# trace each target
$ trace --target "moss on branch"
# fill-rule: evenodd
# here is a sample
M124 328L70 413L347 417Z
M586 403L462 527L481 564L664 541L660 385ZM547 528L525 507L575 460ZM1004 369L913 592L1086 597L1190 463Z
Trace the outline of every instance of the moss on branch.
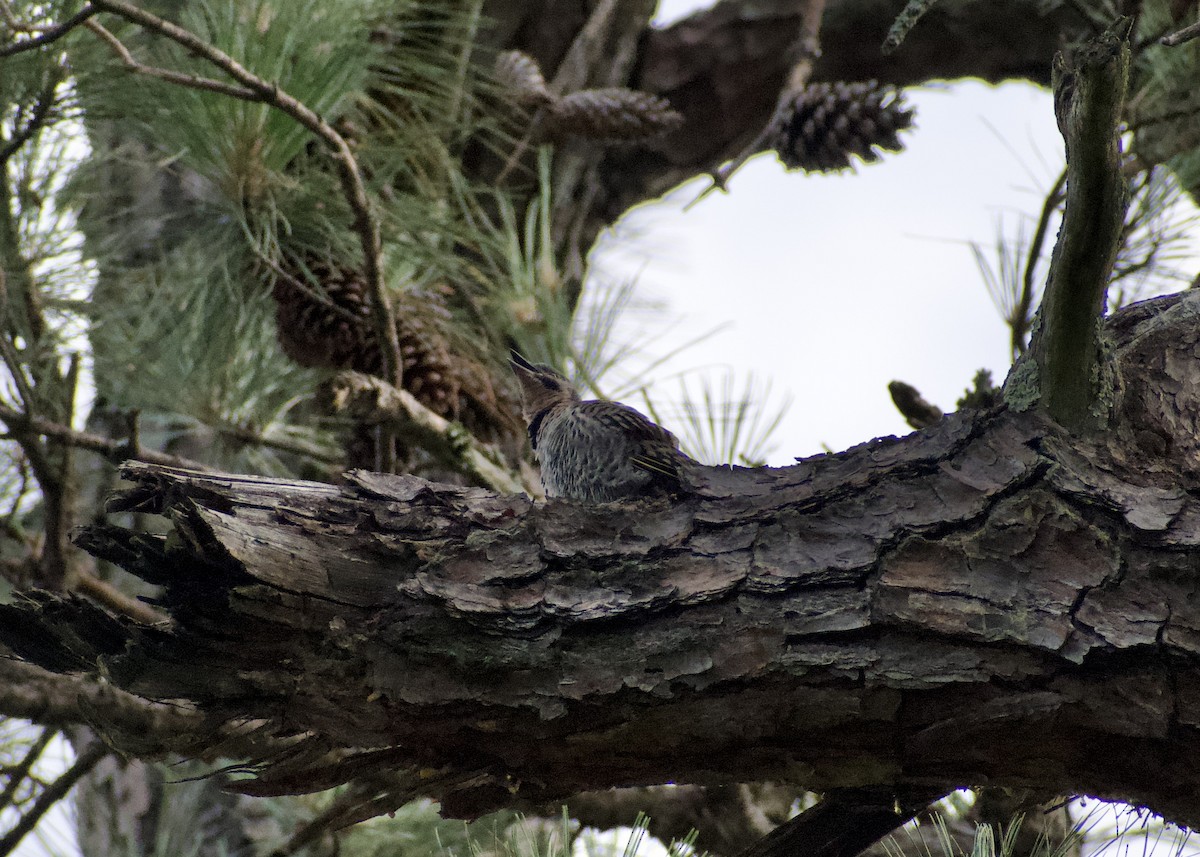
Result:
M1120 124L1129 71L1128 21L1124 19L1104 34L1076 51L1057 54L1054 65L1055 110L1067 150L1066 201L1062 227L1055 247L1040 320L1030 351L1031 366L1036 367L1041 407L1066 428L1079 428L1103 415L1096 406L1106 401L1101 361L1100 320L1104 310L1106 290L1118 250L1125 214L1127 187L1121 171Z

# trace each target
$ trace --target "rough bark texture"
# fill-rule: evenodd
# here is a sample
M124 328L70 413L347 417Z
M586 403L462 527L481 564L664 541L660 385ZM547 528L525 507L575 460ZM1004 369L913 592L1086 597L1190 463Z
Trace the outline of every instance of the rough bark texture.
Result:
M709 469L699 494L685 502L599 507L551 503L356 471L342 487L129 465L121 508L166 514L172 529L165 538L97 527L80 537L86 548L164 587L171 627L144 627L111 619L85 603L45 596L36 608L5 608L0 636L19 653L59 670L104 670L115 685L148 698L190 700L221 719L259 721L257 729L294 742L268 758L242 790L258 794L305 791L353 781L369 799L368 815L421 794L439 797L449 813L472 815L500 805L555 800L590 788L665 782L787 781L818 789L879 785L905 789L989 784L1128 799L1191 826L1200 823L1199 606L1195 595L1200 536L1196 472L1200 456L1200 294L1135 305L1113 321L1122 404L1110 434L1082 441L1033 416L999 411L959 415L904 439L885 439L781 469Z

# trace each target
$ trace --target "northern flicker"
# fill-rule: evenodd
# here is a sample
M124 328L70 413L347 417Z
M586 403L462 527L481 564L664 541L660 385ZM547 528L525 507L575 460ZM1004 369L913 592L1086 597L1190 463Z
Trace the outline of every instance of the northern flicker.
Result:
M583 400L567 379L548 366L531 364L514 351L510 364L520 383L523 413L529 427L530 441L541 467L542 480L547 496L592 502L603 502L681 492L685 489L684 475L687 466L696 463L679 449L676 437L639 412L621 403L598 400Z

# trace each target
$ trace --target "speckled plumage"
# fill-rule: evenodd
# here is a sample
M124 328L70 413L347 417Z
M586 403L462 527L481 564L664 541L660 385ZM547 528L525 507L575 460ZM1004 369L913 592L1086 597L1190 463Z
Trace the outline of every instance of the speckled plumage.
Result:
M679 450L676 437L634 409L620 403L597 400L581 400L576 390L563 376L547 366L531 364L514 354L510 363L521 384L523 412L529 427L530 440L541 466L542 480L547 496L594 502L603 502L680 492L684 489L684 470L692 460Z

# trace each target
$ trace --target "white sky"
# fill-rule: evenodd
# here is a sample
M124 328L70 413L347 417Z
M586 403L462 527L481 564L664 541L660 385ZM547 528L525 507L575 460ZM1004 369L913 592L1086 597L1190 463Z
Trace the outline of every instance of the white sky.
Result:
M966 241L991 248L1001 219L1014 229L1021 212L1035 214L1062 161L1049 94L1018 83L995 88L978 83L908 93L917 110L917 129L906 137L906 151L843 176L787 173L772 155L758 156L733 177L728 195L713 194L687 212L681 210L708 182L697 178L662 202L632 211L600 248L617 252L600 263L637 273L639 293L666 301L669 317L680 316L681 322L664 331L650 331L662 353L708 330L729 325L701 347L683 353L654 374L713 364L772 378L775 393L789 392L793 405L778 432L773 464L821 451L823 443L836 450L876 436L909 431L886 393L888 382L896 378L915 385L929 399L949 411L978 368L989 367L1001 382L1008 367L1008 333L984 286ZM637 233L632 253L620 246L627 231ZM665 395L675 394L678 385L666 384Z
M758 156L733 177L728 195L713 194L687 212L682 210L708 183L698 178L665 199L632 211L598 247L600 267L636 274L638 294L666 302L670 325L643 329L660 353L723 324L727 329L654 371L655 379L698 366L726 367L772 380L774 399L790 395L793 405L776 435L772 465L821 451L824 444L836 451L877 436L910 431L890 401L886 384L895 378L913 384L932 402L950 411L978 368L990 368L999 383L1008 369L1008 331L990 300L966 241L992 247L1001 219L1014 230L1021 213L1036 214L1063 161L1049 93L1021 83L994 87L970 82L906 91L916 110L916 130L902 136L907 150L850 174L812 175L786 172L772 154ZM661 18L709 5L691 0L663 0ZM679 395L677 381L661 384L662 398Z

